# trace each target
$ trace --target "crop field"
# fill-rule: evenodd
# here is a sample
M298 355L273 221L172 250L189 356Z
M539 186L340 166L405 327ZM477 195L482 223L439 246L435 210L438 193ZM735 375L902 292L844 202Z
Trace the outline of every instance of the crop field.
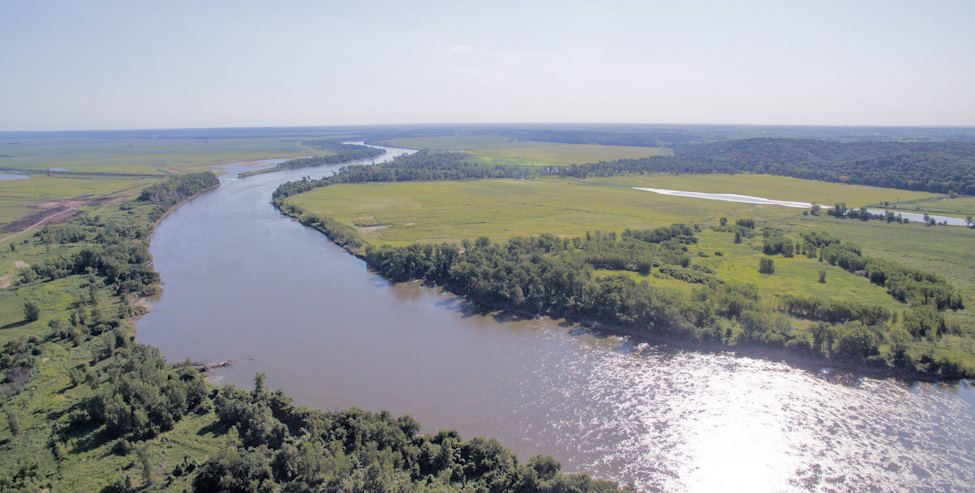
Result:
M406 138L390 140L392 145L416 149L469 152L485 164L525 165L530 166L560 166L626 158L639 158L660 155L672 155L672 150L664 148L608 145L588 144L570 144L530 141L522 141L496 136L452 136L448 137Z
M101 138L53 139L31 138L17 140L8 138L0 142L0 168L10 168L30 170L66 169L70 172L85 173L117 173L162 175L180 172L203 170L213 165L234 161L249 161L279 157L291 157L327 154L329 152L303 145L300 140L268 139L253 138L247 139L125 139Z
M739 218L754 218L759 226L774 226L792 234L808 231L826 231L841 239L862 245L864 252L942 274L962 290L966 300L975 300L975 230L958 227L890 224L879 221L866 222L807 215L799 209L667 196L635 190L631 186L651 186L696 191L750 194L782 200L802 200L829 203L837 201L856 206L899 198L934 197L930 194L757 175L670 175L588 179L486 180L448 182L413 182L337 185L294 196L289 200L306 210L357 227L369 243L399 246L420 242L453 242L485 235L493 240L544 233L570 237L598 230L605 232L658 227L680 222L701 227L700 243L690 247L696 262L711 267L722 278L753 284L765 293L814 295L826 298L851 299L892 308L904 307L863 277L803 256L775 258L775 275L769 276L757 272L762 246L761 234L735 245L732 234L710 230L723 216L732 222ZM683 282L627 273L640 280L687 293L690 287ZM963 322L975 322L975 312L970 308L953 315ZM819 270L827 271L827 283L818 283Z

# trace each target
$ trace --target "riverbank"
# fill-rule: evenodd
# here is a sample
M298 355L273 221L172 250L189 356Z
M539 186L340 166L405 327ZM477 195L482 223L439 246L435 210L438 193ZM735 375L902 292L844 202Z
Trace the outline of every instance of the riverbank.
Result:
M317 231L304 227L267 205L279 181L324 176L330 169L309 169L239 180L227 175L220 190L187 204L158 229L153 238L154 265L166 282L166 296L152 303L157 310L139 322L140 341L160 348L171 359L214 361L248 355L256 357L212 372L215 380L250 388L254 372L267 372L267 387L280 388L307 407L330 409L352 406L414 415L430 433L443 426L469 435L495 436L524 457L550 452L560 460L564 471L590 471L598 476L637 484L641 490L700 490L729 467L741 473L731 484L747 488L749 478L771 474L773 489L782 489L815 470L838 479L834 486L915 484L912 463L935 461L946 466L925 466L949 484L964 484L971 475L952 466L969 456L968 387L881 380L862 375L798 369L793 365L718 351L685 350L595 331L560 327L558 321L469 311L462 298L412 283L391 285ZM946 436L924 417L931 408L944 409L944 419L955 432ZM890 451L884 456L865 457L835 443L839 441ZM895 431L904 429L919 430L909 454ZM789 460L788 450L804 450L815 462ZM734 438L756 435L766 440Z
M400 280L414 276L442 283L461 294L478 287L459 286L452 272L432 272L422 265L439 263L443 242L463 253L460 239L484 236L497 241L501 250L528 248L525 241L551 234L570 245L531 253L545 258L575 258L579 272L594 267L592 287L619 293L646 290L651 308L659 300L669 300L637 327L629 310L643 310L636 301L616 307L623 315L604 315L600 321L627 333L657 332L726 347L755 346L795 353L799 358L813 357L845 367L859 367L873 373L925 380L952 380L974 374L964 349L957 351L955 335L965 333L958 325L972 310L961 310L960 292L941 276L917 270L918 275L944 286L949 297L933 316L948 321L950 333L936 339L922 338L907 324L921 302L897 287L896 280L906 266L859 253L862 246L850 243L862 265L851 269L820 241L844 221L741 203L711 224L700 222L713 212L707 202L619 189L636 179L627 177L581 182L567 179L428 181L342 184L346 181L374 181L369 177L340 177L337 185L328 180L304 181L282 186L273 201L281 211L320 231L384 275ZM530 291L550 292L537 277L554 268L545 262L520 265L514 258L501 261L520 281L493 278L481 282L498 288L480 295L475 301L530 316L542 313L562 317L572 313L563 309L538 311L534 306L561 306L568 301L549 297L521 305ZM694 235L678 250L657 251L658 240L618 243L619 235L644 234L630 229L645 216L658 222L683 206L674 222L692 221ZM753 299L751 308L735 308L728 317L721 306L698 307L698 300L723 300L737 289ZM794 217L822 224L825 231L784 229ZM865 276L865 263L883 265L890 284ZM755 264L774 256L776 275L756 274ZM821 188L834 195L865 188L823 184ZM914 233L921 225L878 225ZM379 178L396 175L388 165L377 172ZM699 313L715 313L714 320L702 323ZM901 321L916 339L902 338ZM448 252L447 263L456 266L457 252ZM539 269L541 273L529 274L533 286L528 285L523 273ZM841 341L844 337L864 339L865 344ZM585 226L583 239L570 235ZM378 222L386 228L363 231ZM756 294L748 294L747 285L758 287ZM517 236L518 246L504 243ZM775 245L789 244L787 250L776 250ZM680 316L666 311L671 308L682 311ZM715 292L703 295L693 294L702 290Z
M33 302L40 313L33 319L10 323L11 309L0 311L6 325L0 333L5 361L17 360L17 366L3 365L4 412L7 426L0 429L0 489L69 489L144 488L158 484L175 490L206 489L212 478L227 477L246 485L259 480L270 489L296 479L279 475L259 478L241 470L227 476L221 472L238 460L221 453L230 450L236 457L269 462L283 444L254 431L272 428L289 442L319 450L343 451L341 461L352 461L349 469L337 476L313 475L300 479L308 487L332 487L350 478L364 476L365 467L384 467L393 472L397 483L479 484L488 476L511 485L525 481L533 469L528 463L515 470L498 471L494 464L518 464L511 452L491 442L489 449L481 449L484 439L462 440L453 432L453 445L478 455L462 452L457 458L480 468L453 480L439 474L439 466L420 476L413 449L420 442L445 443L431 435L421 435L414 419L360 411L318 411L293 406L286 395L265 389L260 375L253 393L204 384L192 363L167 364L155 348L134 342L134 308L145 302L131 295L158 292L160 283L147 251L150 234L172 210L194 198L198 200L219 185L211 173L178 177L146 191L138 199L99 208L97 216L66 222L56 230L45 230L17 249L36 266L16 288L0 291L0 306L9 307L24 299ZM349 419L382 431L406 462L367 455L379 445L370 436L351 446L314 432L329 428L346 432ZM550 479L556 484L575 485L585 490L616 491L616 485L582 476L557 474ZM262 415L260 423L235 418L226 410L232 405ZM258 452L229 439L232 426L250 445L261 444ZM334 453L314 458L327 467L338 466ZM57 268L57 258L72 262L70 271ZM382 477L361 488L387 487ZM137 460L147 465L137 472L130 469ZM273 402L274 412L260 412ZM486 456L493 462L480 464Z
M731 352L743 356L774 361L783 361L816 373L825 367L853 372L863 376L894 377L909 381L957 381L964 378L971 378L970 374L941 376L908 371L879 364L867 365L806 356L782 349L746 341L732 345L706 340L696 340L662 334L649 334L643 331L593 320L572 318L562 314L551 314L563 318L568 322L594 330L598 333L631 337L638 343L665 344L687 350L710 352ZM366 243L358 238L357 232L336 221L326 219L318 222L301 221L303 225L316 229L350 254L362 260L373 269L379 266L371 263L366 251ZM547 315L538 313L513 311L503 306L481 305L482 313L489 313L496 310L510 316L532 319ZM282 213L297 220L303 217L307 211L294 208L278 208ZM442 286L454 295L463 296L446 286ZM476 305L478 301L464 298ZM433 282L431 286L442 287Z

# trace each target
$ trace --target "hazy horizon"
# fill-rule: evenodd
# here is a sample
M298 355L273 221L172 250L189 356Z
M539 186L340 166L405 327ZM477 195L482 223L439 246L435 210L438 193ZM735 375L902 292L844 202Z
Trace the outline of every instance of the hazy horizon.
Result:
M975 127L975 59L969 52L974 43L975 2L878 2L804 4L762 1L734 7L721 2L696 2L692 5L646 2L616 2L612 4L499 2L482 6L429 1L421 5L380 2L358 5L297 1L269 5L253 2L138 4L123 2L16 2L7 3L0 30L5 52L0 61L0 131L59 131L441 124L595 124L910 127Z

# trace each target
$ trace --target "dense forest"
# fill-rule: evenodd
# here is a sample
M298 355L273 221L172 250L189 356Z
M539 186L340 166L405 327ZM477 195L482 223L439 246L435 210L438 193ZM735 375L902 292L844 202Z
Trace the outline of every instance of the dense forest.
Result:
M558 462L548 457L533 457L525 464L495 440L480 438L464 440L454 431L442 430L434 435L420 435L420 424L410 416L393 417L384 412L372 413L355 409L325 412L296 407L286 395L264 389L263 375L257 375L254 390L248 392L230 387L214 390L212 401L220 424L237 430L237 442L201 464L193 480L195 491L359 491L365 492L426 491L543 492L620 492L614 483L594 480L584 475L562 475Z
M620 160L567 167L558 171L564 176L583 177L633 173L762 173L825 181L934 192L975 195L975 142L884 142L868 141L842 142L810 139L754 138L683 146L675 149L675 156Z
M192 197L200 192L212 189L219 185L219 180L213 172L204 172L177 176L160 183L143 188L137 200L154 204L164 211L169 209L181 202Z
M524 178L549 174L571 177L608 176L623 174L674 173L761 173L824 181L951 194L975 195L975 142L910 142L864 141L845 142L826 140L779 138L754 138L677 146L674 157L660 156L636 159L625 159L555 168L538 168L479 164L463 153L423 151L372 167L362 165L343 168L333 183L343 182L441 180L489 178ZM304 160L315 160L323 158L302 158L281 164L297 167L307 166Z
M147 242L156 220L180 201L219 184L211 173L175 177L146 189L138 198L90 213L63 224L42 227L23 244L44 252L45 260L23 270L16 289L28 293L67 289L67 305L57 310L29 299L23 303L24 324L44 324L31 335L5 342L0 355L0 389L5 397L0 404L10 432L0 445L10 459L0 462L0 490L52 490L68 468L90 468L88 452L103 448L105 457L121 457L132 465L100 473L104 491L136 491L152 486L191 484L196 491L516 491L601 492L620 491L614 483L561 473L559 463L548 457L534 457L524 463L494 440L479 438L464 440L453 430L422 435L414 418L355 410L326 412L295 407L284 393L266 390L260 375L252 392L210 385L197 366L188 362L170 365L155 348L136 343L131 318L141 313L135 297L157 292L160 278L151 268ZM218 443L188 450L181 462L158 465L157 455L170 446L167 437L187 420L212 421L204 430ZM29 406L55 407L43 416L27 416Z

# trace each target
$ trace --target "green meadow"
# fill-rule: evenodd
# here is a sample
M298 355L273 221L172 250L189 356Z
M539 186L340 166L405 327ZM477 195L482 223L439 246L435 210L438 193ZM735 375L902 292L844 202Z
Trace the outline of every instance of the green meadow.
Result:
M63 168L75 173L115 173L161 175L191 171L202 171L214 165L235 161L249 161L272 158L316 155L325 154L322 150L303 145L299 139L244 138L196 139L63 138L55 139L33 138L18 139L8 138L0 142L0 168L10 168L41 171L53 168Z
M215 165L238 161L244 162L273 158L326 155L331 152L304 145L300 139L239 138L235 139L61 138L7 138L0 141L0 168L42 172L53 169L59 172L48 175L43 173L32 174L29 179L0 181L0 226L40 211L38 206L50 201L70 199L86 199L137 194L140 188L167 176L208 169Z
M948 197L940 196L899 201L890 203L889 207L900 210L923 213L928 213L966 218L964 217L975 215L975 197L967 196Z
M586 232L652 228L678 223L698 225L700 242L689 247L696 262L712 268L720 278L754 285L770 297L784 294L811 295L828 299L852 300L893 309L906 308L864 277L799 254L791 258L775 256L775 275L758 274L757 266L762 254L762 231L736 245L731 234L712 230L723 217L732 223L737 219L754 218L759 229L764 226L778 227L797 240L801 232L822 231L862 246L865 253L944 275L962 291L969 308L975 301L975 274L975 229L839 219L825 215L813 216L803 209L668 196L632 189L637 186L756 195L772 199L826 203L845 202L853 208L884 201L934 199L934 194L862 186L837 184L763 175L657 175L584 179L484 180L441 182L411 182L335 185L290 197L289 201L309 212L329 217L356 228L368 243L401 246L417 243L457 242L485 235L493 240L548 233L565 237L584 236ZM642 275L631 272L626 275L675 292L690 293L692 285L658 275ZM968 308L948 316L968 328L975 326L975 310ZM971 339L951 338L949 344L971 344ZM826 283L817 282L820 270L826 271Z
M817 202L825 204L840 202L856 207L888 199L929 197L933 194L760 175L661 175L585 179L485 180L450 182L412 182L335 185L300 195L291 199L298 206L321 215L332 217L353 226L367 226L368 236L372 241L394 245L405 245L416 242L456 241L483 235L495 239L544 233L566 236L576 236L592 230L619 231L625 228L651 228L680 222L710 224L725 216L731 219L753 217L760 221L780 223L803 216L799 209L668 196L637 190L632 187L653 187L708 192L723 192L755 195L773 199Z
M482 164L497 165L560 166L626 158L639 158L660 155L673 155L672 150L664 148L589 144L571 144L533 141L521 141L499 136L437 136L439 137L402 138L389 141L391 145L415 149L467 152L475 156Z

